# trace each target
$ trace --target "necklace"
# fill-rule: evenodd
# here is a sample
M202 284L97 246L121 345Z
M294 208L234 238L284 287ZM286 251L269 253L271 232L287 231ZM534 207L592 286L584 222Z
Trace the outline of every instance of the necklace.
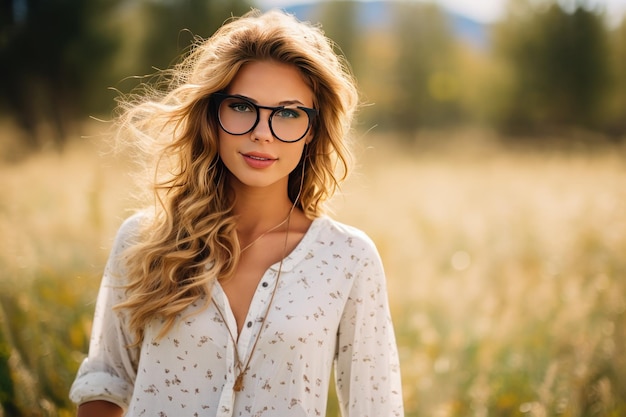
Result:
M249 364L254 353L263 328L270 311L277 290L288 243L290 219L293 207L287 218L278 225L263 234L241 250L241 252L251 246L264 235L277 228L286 222L287 226L283 250L275 283L267 308L261 322L261 324L251 349L247 360L244 364L240 357L237 347L237 342L227 322L223 313L214 299L213 303L227 329L234 347L235 365L237 371L237 375L232 389L237 392L243 390L243 381L245 376L249 369Z
M276 225L272 227L260 235L251 242L241 249L240 250L240 254L251 247L252 246L258 241L266 235L271 232L277 229L286 223L289 219L293 210L293 206L292 208L289 212L286 218Z

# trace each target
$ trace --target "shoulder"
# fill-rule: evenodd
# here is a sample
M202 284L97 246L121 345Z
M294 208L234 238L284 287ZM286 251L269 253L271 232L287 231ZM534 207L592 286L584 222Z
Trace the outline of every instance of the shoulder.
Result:
M318 238L328 241L332 241L333 245L347 250L349 249L377 253L376 245L370 236L362 230L354 226L346 224L326 216L320 216L315 222L319 228Z
M318 223L322 233L325 233L352 239L369 243L373 243L372 239L362 230L356 227L336 220L328 216L321 216L314 221Z
M134 245L138 241L145 224L151 220L152 216L146 211L138 211L125 219L118 229L113 246L113 253L120 253L130 246Z
M372 238L364 231L354 226L343 223L326 216L318 218L314 224L319 228L314 246L308 249L311 262L317 262L316 268L321 271L339 273L346 278L346 282L361 288L378 288L384 283L385 277L382 259Z
M137 244L140 240L141 233L144 228L144 224L152 218L146 212L142 211L135 213L124 219L117 231L109 255L105 270L105 276L112 280L117 280L118 284L120 279L126 279L126 262L128 253L127 250Z

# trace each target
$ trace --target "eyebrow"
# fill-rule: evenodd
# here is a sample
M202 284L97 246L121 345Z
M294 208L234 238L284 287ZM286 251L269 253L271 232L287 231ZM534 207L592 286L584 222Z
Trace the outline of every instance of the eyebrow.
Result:
M295 105L305 106L302 102L296 99L292 99L294 100L284 100L278 103L278 106L282 106ZM233 95L248 100L253 103L259 105L259 102L253 98L240 94L231 94Z

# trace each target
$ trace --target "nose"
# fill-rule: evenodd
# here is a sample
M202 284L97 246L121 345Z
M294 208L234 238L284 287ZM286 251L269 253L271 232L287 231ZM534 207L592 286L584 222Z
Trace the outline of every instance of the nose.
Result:
M265 109L259 109L259 120L257 124L254 128L251 133L251 140L256 141L261 141L270 142L274 140L270 125L271 110Z

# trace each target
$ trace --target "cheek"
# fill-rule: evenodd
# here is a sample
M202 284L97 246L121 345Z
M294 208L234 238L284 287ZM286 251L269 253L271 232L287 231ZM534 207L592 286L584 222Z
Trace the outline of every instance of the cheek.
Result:
M218 135L217 148L218 153L222 158L227 154L232 151L233 147L235 141L231 140L233 139L226 136L229 136L225 133L220 131Z
M295 169L302 158L304 154L305 148L305 144L304 140L300 143L298 143L298 146L294 147L294 148L290 153L290 158L291 170Z
M217 151L219 158L229 171L232 171L236 162L235 158L237 154L235 146L236 141L231 138L225 136L228 134L219 134L217 144Z

